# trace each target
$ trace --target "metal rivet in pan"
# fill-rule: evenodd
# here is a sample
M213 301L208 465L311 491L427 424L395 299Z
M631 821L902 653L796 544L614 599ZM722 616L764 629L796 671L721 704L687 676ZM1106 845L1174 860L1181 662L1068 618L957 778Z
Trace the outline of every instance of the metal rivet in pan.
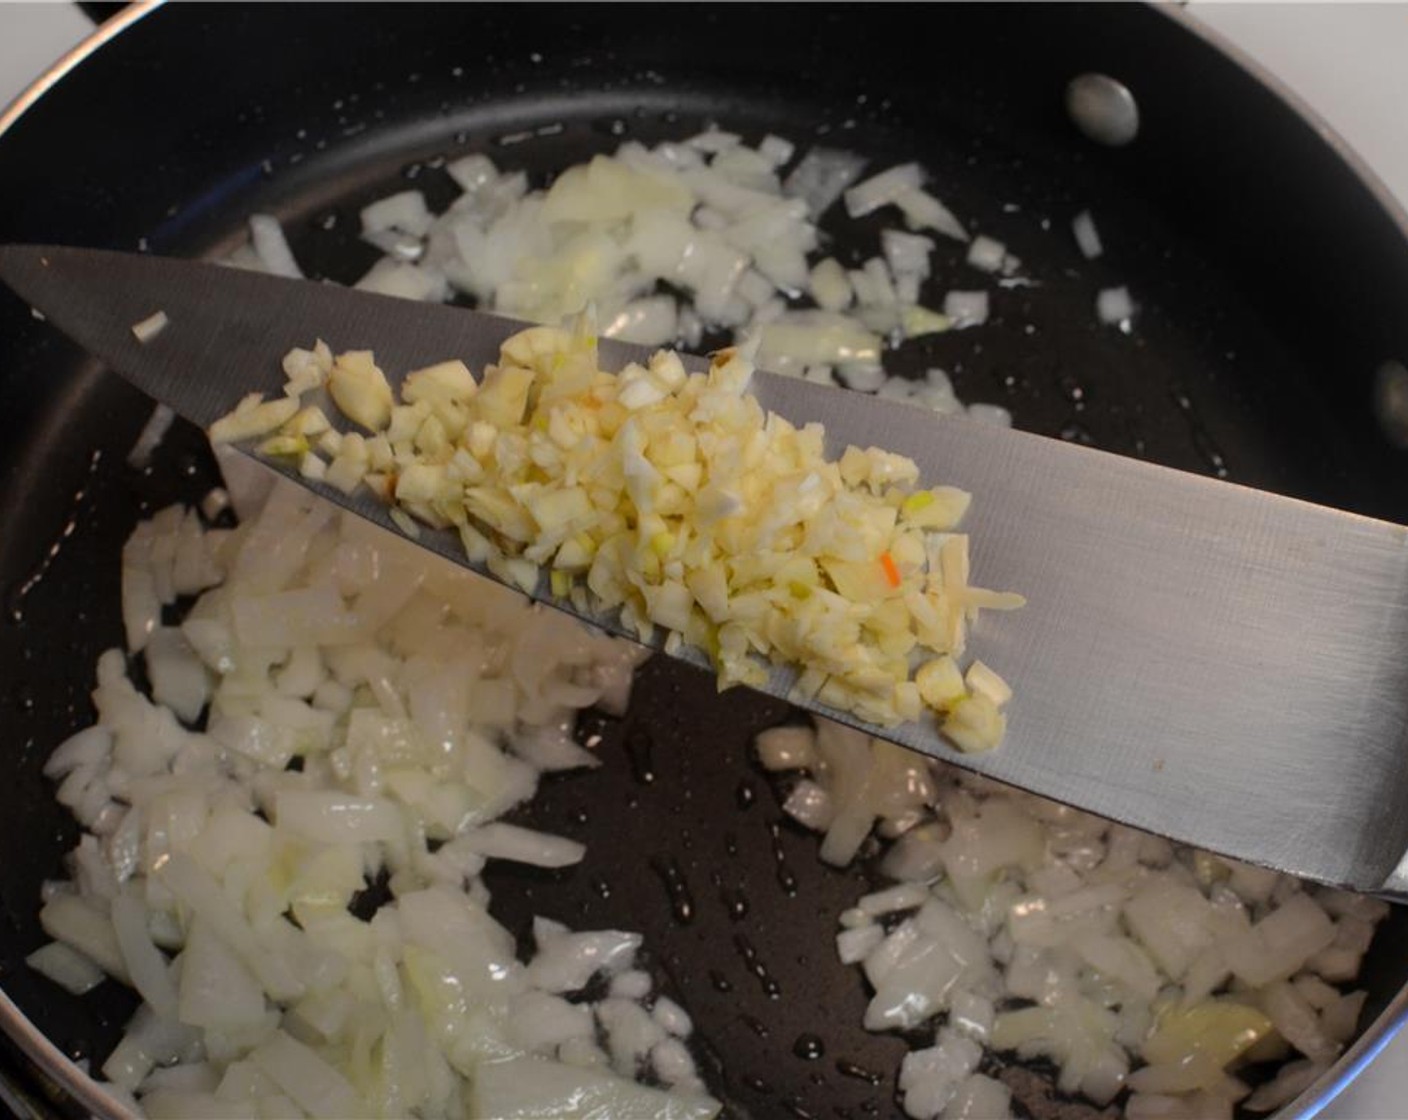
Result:
M1066 87L1065 103L1068 114L1075 125L1088 139L1109 146L1123 146L1136 138L1139 127L1139 110L1133 95L1125 85L1104 74L1086 73L1073 78Z
M1408 449L1408 370L1402 362L1390 360L1381 364L1376 372L1374 391L1374 405L1375 413L1386 436L1395 446Z

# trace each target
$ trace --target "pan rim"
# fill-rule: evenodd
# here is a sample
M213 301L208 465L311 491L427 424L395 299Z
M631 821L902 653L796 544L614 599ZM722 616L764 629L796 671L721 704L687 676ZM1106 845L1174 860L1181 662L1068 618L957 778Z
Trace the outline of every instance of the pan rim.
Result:
M120 1120L136 1120L137 1114L77 1064L37 1028L4 990L0 987L0 1027L29 1059L79 1105L95 1116ZM93 30L85 39L55 61L24 89L0 113L0 138L71 71L84 62L106 44L136 24L163 4L165 0L137 0Z
M1207 25L1174 0L1149 0L1148 6L1225 57L1275 95L1290 110L1303 120L1369 191L1377 205L1393 221L1408 248L1408 207L1399 201L1355 147L1296 91L1220 32ZM131 1108L73 1061L32 1023L0 986L0 1027L28 1058L81 1107L96 1116L116 1120L138 1120ZM1313 1083L1275 1115L1278 1120L1308 1120L1322 1112L1408 1025L1408 986L1404 984L1357 1040ZM42 72L0 112L0 139L62 79L102 48L166 4L166 0L135 0Z
M103 46L164 4L165 0L135 0L131 4L94 29L85 39L55 61L18 94L0 113L0 138L59 81Z

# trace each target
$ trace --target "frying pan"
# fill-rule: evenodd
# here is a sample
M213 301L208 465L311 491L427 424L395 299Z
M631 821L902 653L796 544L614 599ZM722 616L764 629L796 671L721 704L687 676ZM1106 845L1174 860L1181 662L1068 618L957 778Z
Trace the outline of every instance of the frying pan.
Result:
M0 240L67 243L192 255L228 252L254 209L278 213L310 274L350 282L375 255L355 238L359 206L411 182L441 206L454 193L440 163L475 150L544 181L555 170L621 142L685 136L706 124L855 149L882 165L919 158L954 211L1019 254L1036 286L999 291L984 329L936 336L913 348L912 365L948 368L963 399L1005 404L1021 427L1397 521L1408 521L1404 456L1374 405L1384 365L1408 357L1408 257L1402 218L1363 169L1299 109L1170 11L1131 6L272 6L174 5L121 13L8 119L0 138ZM838 872L818 864L815 839L782 819L778 791L749 757L751 735L789 716L783 704L739 691L720 699L706 677L657 658L642 670L630 713L622 721L586 714L584 730L604 735L602 770L549 782L524 818L588 843L587 863L563 874L493 868L488 877L500 918L522 936L534 911L585 928L613 925L645 932L651 970L693 1013L701 1071L734 1116L858 1118L898 1113L892 1077L905 1042L862 1031L863 981L834 963L835 916L871 882L864 866ZM8 299L0 300L0 590L0 724L10 765L0 798L10 840L0 872L0 951L7 1036L56 1085L54 1110L102 1111L103 1103L67 1059L103 1060L133 1006L113 983L76 999L26 970L22 957L41 943L36 898L76 836L39 770L51 747L88 720L94 658L119 640L119 545L139 518L174 500L197 498L217 477L198 434L178 427L145 471L123 461L151 406ZM1313 1114L1392 1034L1408 1009L1407 912L1386 921L1365 963L1364 1036L1288 1113ZM1131 90L1141 117L1134 143L1103 148L1074 128L1062 101L1067 82L1085 72L1111 76ZM1093 1114L1053 1093L1040 1067L990 1064L1034 1116ZM1133 332L1099 326L1091 310L1096 290L1127 283L1140 307ZM1093 210L1108 251L1087 263L1068 234L1071 217ZM848 263L872 252L877 222L859 221L833 248ZM937 276L961 277L960 246L940 246Z

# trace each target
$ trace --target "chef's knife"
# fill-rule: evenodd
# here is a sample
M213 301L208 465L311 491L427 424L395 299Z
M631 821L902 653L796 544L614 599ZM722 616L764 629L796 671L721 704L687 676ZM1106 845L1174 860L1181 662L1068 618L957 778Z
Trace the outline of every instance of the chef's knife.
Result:
M1047 439L788 378L759 374L752 389L763 405L796 423L822 421L832 455L850 444L881 447L915 458L926 484L955 484L975 494L968 521L975 569L984 585L1023 592L1029 605L1012 615L984 614L970 646L1015 685L1005 744L987 754L960 755L927 723L877 730L817 704L813 709L925 753L1140 828L1302 876L1393 896L1408 889L1408 531L1399 526ZM477 369L496 359L500 343L525 324L490 315L192 262L56 247L0 246L0 277L58 328L160 402L205 427L251 392L281 393L283 354L322 337L336 350L372 349L389 376L454 357ZM364 490L350 496L283 470L293 480L395 532L386 507ZM470 568L454 533L423 531L418 543ZM600 352L608 369L646 354L645 348L603 341ZM143 344L131 327L161 310L165 328ZM785 697L792 675L778 671L768 690ZM590 620L619 633L613 615Z

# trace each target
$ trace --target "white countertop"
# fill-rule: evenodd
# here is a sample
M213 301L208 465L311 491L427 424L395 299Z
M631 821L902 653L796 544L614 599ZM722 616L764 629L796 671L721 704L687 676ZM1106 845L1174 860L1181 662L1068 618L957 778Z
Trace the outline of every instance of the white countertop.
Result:
M1200 0L1192 9L1202 19L1292 88L1361 154L1403 206L1408 207L1408 27L1408 3L1225 3ZM22 3L0 3L0 106L6 102L55 59L86 36L92 26L74 5L62 2ZM1408 1117L1408 1031L1382 1051L1371 1067L1321 1114L1327 1120L1400 1120Z

